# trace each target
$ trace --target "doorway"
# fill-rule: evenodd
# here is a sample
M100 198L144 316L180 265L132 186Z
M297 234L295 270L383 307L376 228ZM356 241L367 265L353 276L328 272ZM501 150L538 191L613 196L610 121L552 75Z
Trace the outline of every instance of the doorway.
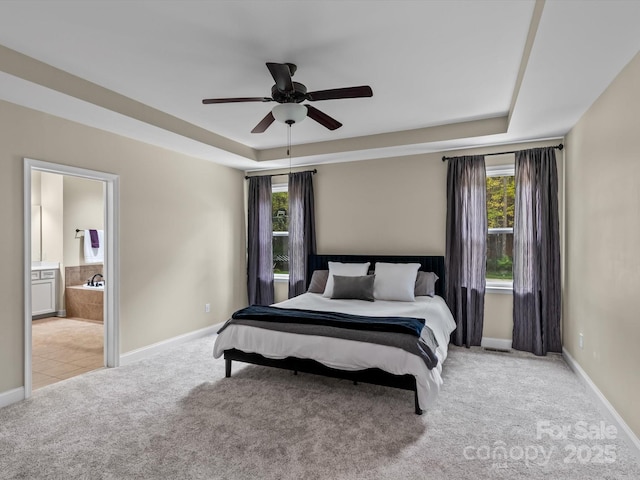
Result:
M33 371L43 370L41 354L55 359L48 367L52 377L63 378L70 376L73 365L77 365L76 374L103 366L116 367L119 362L118 331L118 221L118 176L111 174L30 159L24 159L24 238L25 302L25 356L24 369L25 398L31 396L33 385ZM52 221L43 215L41 209L33 206L32 197L32 182L44 174L55 181L65 179L69 185L90 185L101 190L100 208L98 213L103 229L100 233L102 242L100 251L104 259L92 258L92 264L60 269L59 264L49 265L40 255L42 243L38 242L39 221ZM94 301L82 319L74 318L59 319L46 313L54 312L59 316L65 315L70 303L63 304L60 285L70 286L64 281L85 272L96 270L95 287L85 290L81 288L88 279L70 281L77 290L67 290L73 299L94 298L100 297L102 308ZM84 229L95 227L74 225L74 241L65 240L67 246L59 248L69 264L86 263L68 259L82 255L81 245L84 241ZM84 351L62 350L74 346L70 341L75 334L84 335L87 342ZM51 339L51 348L42 348L43 334ZM55 340L55 335L67 342L66 346ZM63 222L65 231L71 228L68 222ZM38 319L34 330L34 313ZM62 259L62 253L57 253L56 258ZM72 309L85 306L74 304ZM95 324L102 319L103 325Z

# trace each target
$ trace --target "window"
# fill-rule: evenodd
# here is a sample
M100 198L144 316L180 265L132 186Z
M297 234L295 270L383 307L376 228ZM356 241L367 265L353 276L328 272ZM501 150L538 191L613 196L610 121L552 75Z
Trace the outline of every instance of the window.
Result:
M274 271L274 279L279 280L288 280L289 269L288 246L288 230L289 226L288 203L288 184L274 184L272 187L272 214L273 242L272 240Z
M513 272L513 232L515 205L515 170L513 164L505 166L487 167L487 210L488 230L486 276L488 289L497 289L512 290Z

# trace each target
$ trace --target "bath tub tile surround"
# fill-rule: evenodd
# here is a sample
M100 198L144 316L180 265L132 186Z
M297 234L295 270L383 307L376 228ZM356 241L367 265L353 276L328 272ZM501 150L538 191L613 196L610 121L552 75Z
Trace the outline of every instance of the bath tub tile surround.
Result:
M72 267L65 267L65 286L72 286L83 285L96 274L103 274L103 264L93 264L91 265L84 265Z
M87 319L102 322L104 321L104 290L86 287L87 281L91 279L94 275L102 274L103 265L84 265L82 266L65 268L65 304L67 316Z
M68 317L75 317L104 322L103 309L103 297L104 291L97 289L92 290L78 286L71 286L65 288L65 296L66 312Z

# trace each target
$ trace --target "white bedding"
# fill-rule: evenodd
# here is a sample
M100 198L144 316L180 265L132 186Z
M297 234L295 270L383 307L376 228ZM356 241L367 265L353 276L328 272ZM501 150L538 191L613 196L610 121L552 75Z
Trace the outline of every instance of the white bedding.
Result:
M268 358L281 359L289 356L312 359L330 367L345 370L359 370L369 368L377 368L396 375L410 374L416 377L419 405L422 410L429 408L437 396L442 382L441 374L442 362L446 359L450 334L455 328L455 322L442 297L417 297L415 302L339 300L324 297L320 294L306 293L273 306L278 307L325 311L337 311L352 314L374 316L397 316L425 318L427 324L432 330L439 345L436 352L439 361L436 367L429 370L421 358L399 348L335 338L287 333L241 325L231 325L215 338L214 357L219 358L225 350L233 348L250 353L258 353Z

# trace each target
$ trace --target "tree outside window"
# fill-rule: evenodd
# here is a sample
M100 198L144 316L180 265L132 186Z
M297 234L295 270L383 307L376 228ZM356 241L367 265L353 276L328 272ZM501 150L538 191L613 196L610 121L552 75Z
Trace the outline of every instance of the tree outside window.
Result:
M486 278L494 283L513 282L513 232L515 205L515 182L513 166L505 166L501 167L487 167L487 213L488 227L487 250Z
M289 217L288 206L288 188L286 184L284 185L274 185L272 188L272 208L273 240L272 245L273 251L274 273L277 276L288 275L289 271L288 242Z

